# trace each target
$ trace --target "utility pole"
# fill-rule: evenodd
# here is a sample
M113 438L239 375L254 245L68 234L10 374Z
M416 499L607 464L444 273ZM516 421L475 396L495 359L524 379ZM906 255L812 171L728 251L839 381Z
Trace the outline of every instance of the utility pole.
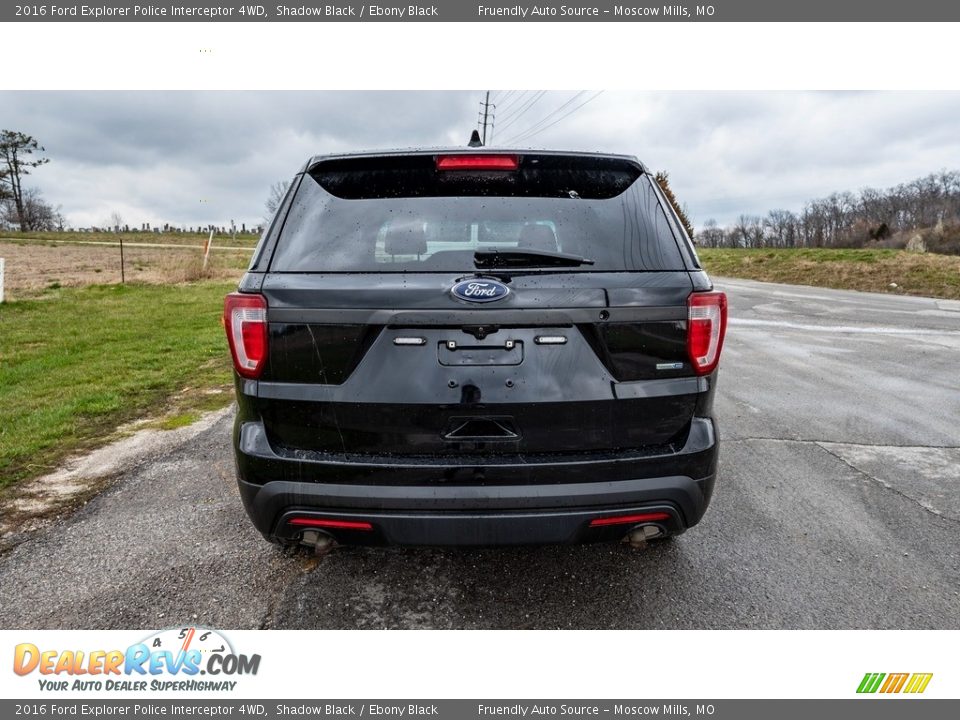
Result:
M496 105L490 103L490 91L488 90L485 94L485 100L481 103L482 109L482 131L481 136L483 144L486 145L487 139L487 128L489 124L491 128L491 138L492 136L493 121L495 117L495 113L490 113L492 107L495 112Z

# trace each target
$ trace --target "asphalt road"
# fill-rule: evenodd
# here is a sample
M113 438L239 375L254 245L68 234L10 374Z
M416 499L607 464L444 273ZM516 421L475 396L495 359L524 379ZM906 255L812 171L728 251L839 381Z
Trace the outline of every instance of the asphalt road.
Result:
M731 318L717 401L722 440L720 477L713 504L702 523L677 540L639 552L618 546L481 549L340 549L324 559L282 553L262 540L247 522L234 486L228 415L177 447L147 453L102 494L71 517L33 535L0 558L0 626L7 628L161 628L185 622L228 628L960 628L960 303L732 281L719 283L731 296Z

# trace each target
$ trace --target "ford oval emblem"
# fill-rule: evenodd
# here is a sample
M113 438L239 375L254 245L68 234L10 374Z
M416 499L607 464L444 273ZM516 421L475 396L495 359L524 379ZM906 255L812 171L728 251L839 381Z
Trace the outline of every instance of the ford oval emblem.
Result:
M483 303L497 301L504 298L510 293L510 289L502 283L494 280L472 279L459 282L451 288L451 292L454 297L468 302Z

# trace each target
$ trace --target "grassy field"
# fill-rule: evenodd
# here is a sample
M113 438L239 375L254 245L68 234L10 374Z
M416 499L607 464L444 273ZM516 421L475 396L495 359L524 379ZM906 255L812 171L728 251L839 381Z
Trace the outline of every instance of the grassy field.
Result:
M720 249L701 248L698 253L707 271L713 275L842 289L960 299L960 257L953 256L880 249Z
M0 490L25 478L53 471L68 454L108 442L122 424L145 416L156 417L158 426L171 428L191 422L201 411L222 406L232 401L230 359L220 321L223 295L235 288L234 282L211 281L176 285L98 285L50 290L40 298L0 304Z
M0 239L13 241L58 243L73 242L117 243L122 239L124 243L168 244L202 246L209 237L209 233L165 233L143 232L120 233L100 232L35 232L1 231ZM231 234L215 234L213 242L214 246L255 247L260 236L254 234L238 232L234 238Z

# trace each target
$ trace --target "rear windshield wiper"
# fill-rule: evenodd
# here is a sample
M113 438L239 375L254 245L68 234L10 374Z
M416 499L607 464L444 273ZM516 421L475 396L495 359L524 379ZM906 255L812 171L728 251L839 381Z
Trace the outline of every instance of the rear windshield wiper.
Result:
M474 263L477 268L495 268L499 267L508 268L533 267L574 267L584 265L594 265L594 260L576 255L565 253L528 249L503 250L490 248L476 250L474 254Z

